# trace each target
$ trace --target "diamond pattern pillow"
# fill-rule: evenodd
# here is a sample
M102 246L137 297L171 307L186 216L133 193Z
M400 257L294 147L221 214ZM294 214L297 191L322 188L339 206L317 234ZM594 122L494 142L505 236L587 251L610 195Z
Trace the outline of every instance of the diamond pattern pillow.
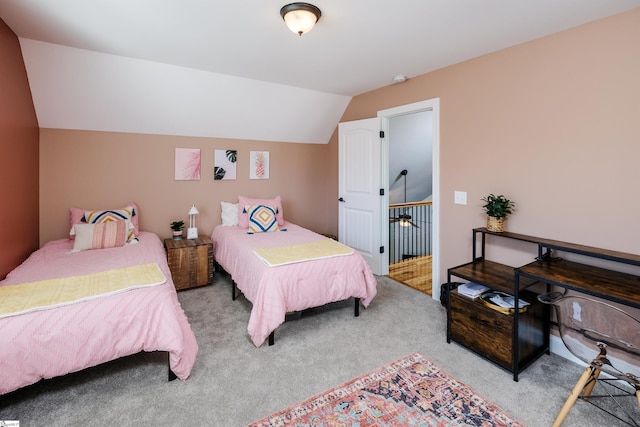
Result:
M252 206L245 206L245 210L248 216L249 225L249 229L248 233L257 233L278 231L279 227L276 215L277 209L274 207L262 205L256 205Z
M278 225L283 227L284 221L281 197L279 196L272 199L262 199L250 198L242 196L238 196L238 224L240 228L246 229L249 227L246 206L252 206L259 205L270 206L275 208Z
M136 215L135 210L131 207L109 210L104 210L86 211L81 220L82 223L94 224L118 221L131 220ZM127 243L133 242L136 238L135 229L129 229L127 235Z
M83 219L85 212L92 211L107 210L105 209L89 209L83 208L71 207L69 211L70 217L70 231L72 231L75 224L86 223ZM137 205L133 202L126 204L124 208L113 209L109 209L118 211L123 210L131 212L130 218L129 218L134 227L134 232L137 238L139 234L139 217L140 211ZM70 233L70 239L74 240L75 235L72 233Z

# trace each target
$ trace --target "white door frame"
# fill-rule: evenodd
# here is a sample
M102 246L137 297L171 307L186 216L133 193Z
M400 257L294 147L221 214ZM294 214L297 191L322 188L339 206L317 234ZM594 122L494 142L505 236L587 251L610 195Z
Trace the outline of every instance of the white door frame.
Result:
M388 208L389 177L389 119L396 116L425 111L432 111L433 116L432 139L432 155L433 191L433 223L432 246L432 298L439 301L440 295L440 206L440 152L439 126L440 120L439 97L429 100L417 102L379 111L377 115L381 120L382 129L385 133L385 137L382 141L383 146L382 157L382 177L385 187L385 194L383 202ZM382 222L388 225L388 209L383 209ZM388 227L383 227L383 241L388 243ZM383 262L383 269L388 275L388 255Z

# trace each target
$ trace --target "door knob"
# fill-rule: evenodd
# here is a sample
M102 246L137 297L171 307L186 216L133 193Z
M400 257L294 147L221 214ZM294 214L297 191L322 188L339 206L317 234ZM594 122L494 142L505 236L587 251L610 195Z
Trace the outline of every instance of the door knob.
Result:
M340 202L345 202L345 200L341 197L337 200Z

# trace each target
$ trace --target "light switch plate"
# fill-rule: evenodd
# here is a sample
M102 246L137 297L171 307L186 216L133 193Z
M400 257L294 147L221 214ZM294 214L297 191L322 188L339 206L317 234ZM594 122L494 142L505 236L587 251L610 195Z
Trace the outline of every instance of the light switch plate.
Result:
M467 203L467 193L462 191L454 191L454 203L457 204L466 205Z

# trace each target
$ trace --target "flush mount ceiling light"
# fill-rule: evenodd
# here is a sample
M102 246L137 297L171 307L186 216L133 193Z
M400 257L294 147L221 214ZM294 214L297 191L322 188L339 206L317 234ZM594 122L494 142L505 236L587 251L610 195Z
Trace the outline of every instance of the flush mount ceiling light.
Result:
M394 76L393 81L396 83L401 83L406 81L407 79L408 78L404 75L399 74L399 75Z
M300 36L312 29L321 16L321 12L319 8L309 3L296 2L285 5L281 8L280 13L289 29Z

